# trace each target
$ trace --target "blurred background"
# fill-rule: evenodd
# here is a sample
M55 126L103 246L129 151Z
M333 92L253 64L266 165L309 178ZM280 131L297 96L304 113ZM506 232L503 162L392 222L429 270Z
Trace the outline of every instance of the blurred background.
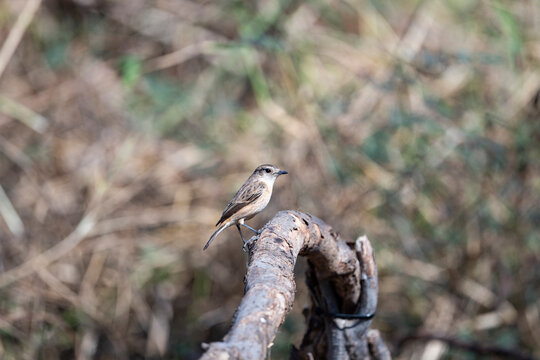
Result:
M226 203L259 163L273 163L291 173L278 179L271 205L248 224L260 227L281 209L298 209L322 218L349 242L366 233L374 246L379 272L379 310L372 326L379 329L396 359L477 359L483 356L438 342L406 339L419 334L437 334L461 341L506 348L540 356L540 4L537 0L365 1L224 0L219 2L188 0L0 0L0 338L0 359L196 359L202 352L200 343L221 340L242 297L246 261L236 229L226 230L205 253L201 251ZM285 359L293 344L299 345L305 328L302 309L310 304L304 281L305 259L298 259L296 302L273 345L271 358Z

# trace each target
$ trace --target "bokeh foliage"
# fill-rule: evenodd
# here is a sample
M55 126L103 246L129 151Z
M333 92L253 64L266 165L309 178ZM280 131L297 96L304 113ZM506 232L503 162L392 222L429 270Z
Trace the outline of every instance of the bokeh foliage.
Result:
M131 358L161 356L172 359L192 359L201 354L200 343L222 339L242 295L245 258L235 231L227 231L206 253L201 251L224 205L257 164L273 162L291 173L279 180L271 205L250 223L261 226L279 209L302 209L327 221L349 241L366 233L375 247L380 277L379 309L374 323L399 359L437 358L474 360L475 354L435 342L413 341L398 349L398 340L412 333L431 333L540 355L540 91L540 4L536 1L296 1L290 0L244 1L124 0L44 0L0 80L0 175L2 216L0 227L0 358ZM301 310L309 302L299 261L297 301L273 346L272 358L286 358L292 344L299 344L304 328ZM0 39L6 38L25 2L0 1Z

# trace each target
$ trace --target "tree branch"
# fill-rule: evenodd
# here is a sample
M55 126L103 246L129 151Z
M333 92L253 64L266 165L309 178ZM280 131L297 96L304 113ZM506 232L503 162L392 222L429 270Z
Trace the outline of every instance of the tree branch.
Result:
M371 247L366 237L358 238L352 250L328 224L311 215L295 211L282 211L266 224L257 241L251 246L247 274L245 278L245 294L235 315L231 329L222 341L207 345L208 350L201 359L263 359L286 315L292 307L295 291L294 268L298 255L307 256L310 267L308 274L308 286L311 292L313 305L308 312L308 328L300 350L293 349L292 358L358 359L370 356L375 359L386 359L390 357L375 357L375 354L389 354L382 340L370 341L367 332L377 301L377 275ZM345 319L340 317L344 314L366 314L366 318Z

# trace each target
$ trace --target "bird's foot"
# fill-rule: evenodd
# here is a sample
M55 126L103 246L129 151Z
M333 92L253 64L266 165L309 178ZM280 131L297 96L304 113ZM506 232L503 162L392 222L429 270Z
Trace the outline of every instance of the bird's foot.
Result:
M255 242L258 238L258 234L256 235L251 237L248 241L244 241L244 246L243 244L242 250L245 252L247 252L247 249L249 245Z

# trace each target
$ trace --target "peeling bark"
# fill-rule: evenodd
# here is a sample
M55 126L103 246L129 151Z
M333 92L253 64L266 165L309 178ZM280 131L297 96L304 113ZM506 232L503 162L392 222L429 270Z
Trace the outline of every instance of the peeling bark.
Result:
M236 312L231 329L221 342L216 342L206 345L207 351L201 359L263 359L286 315L292 307L295 293L294 268L298 255L307 256L309 267L307 284L311 292L313 305L306 313L308 327L300 349L293 349L291 359L390 359L389 352L377 333L370 336L368 329L372 319L356 319L340 318L328 314L370 314L375 312L377 301L377 273L370 244L366 237L358 238L352 250L328 224L311 215L295 211L282 211L266 224L257 241L251 245L247 273L245 279L245 294Z

